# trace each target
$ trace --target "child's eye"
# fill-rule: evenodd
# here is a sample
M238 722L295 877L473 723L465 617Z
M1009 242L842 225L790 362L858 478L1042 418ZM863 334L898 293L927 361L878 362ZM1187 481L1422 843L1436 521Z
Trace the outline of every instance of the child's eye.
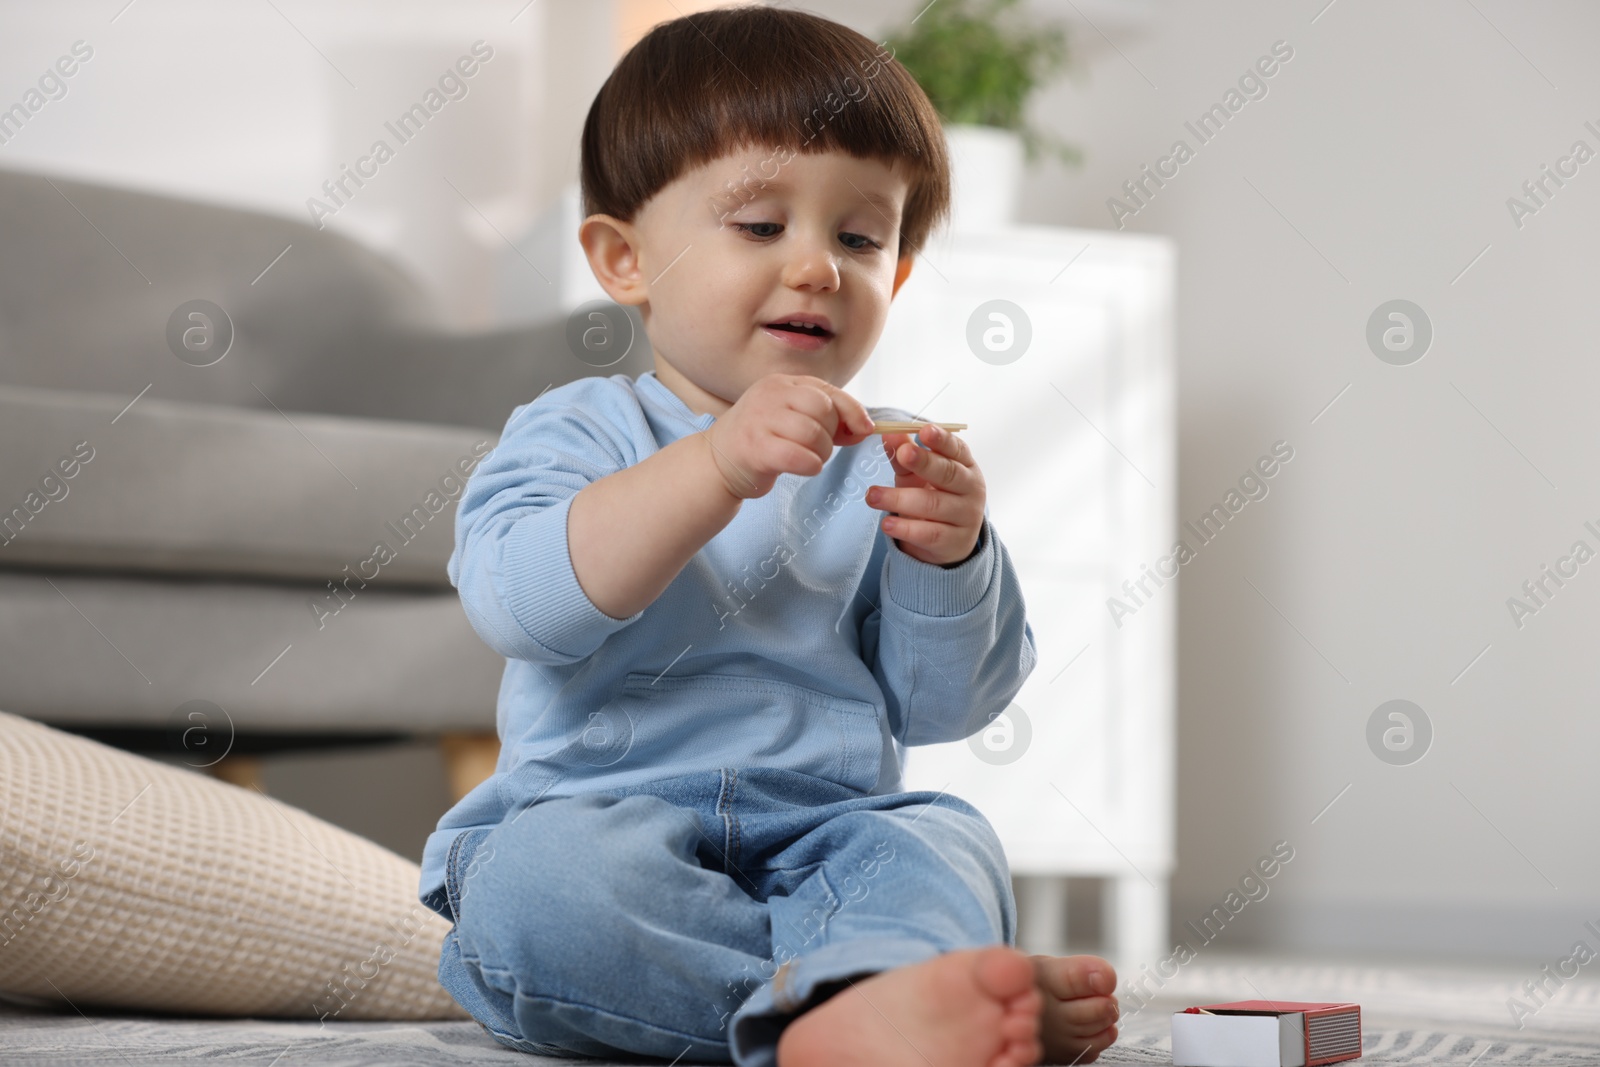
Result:
M769 222L756 222L754 223L734 223L735 228L757 239L767 239L777 236L783 229L781 224ZM872 248L882 248L879 243L859 234L845 232L840 234L840 238L851 251L862 251ZM850 243L857 240L862 243ZM765 231L761 228L771 228Z

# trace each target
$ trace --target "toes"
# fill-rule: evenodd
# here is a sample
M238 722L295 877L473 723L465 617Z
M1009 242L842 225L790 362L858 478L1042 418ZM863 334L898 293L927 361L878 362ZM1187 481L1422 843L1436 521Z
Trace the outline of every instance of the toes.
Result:
M980 987L991 996L1005 1004L1026 993L1035 986L1035 971L1030 959L1018 951L1005 947L998 946L982 951L974 964L974 975Z
M1085 1036L1096 1033L1118 1020L1120 1013L1117 1002L1111 997L1094 996L1062 1001L1058 1001L1047 1008L1052 1019L1064 1022L1077 1032Z
M1116 1035L1114 1028L1107 1031L1102 1035L1097 1035L1095 1040L1082 1046L1082 1051L1070 1056L1063 1054L1060 1061L1064 1064L1070 1064L1076 1067L1095 1062L1099 1056L1103 1052L1114 1043Z
M1063 957L1037 956L1031 957L1040 986L1060 999L1102 996L1112 994L1116 987L1116 972L1109 962L1099 957L1088 955Z
M1039 1063L1043 1056L1043 1045L1036 1039L1009 1042L991 1063L991 1067L1027 1067Z
M1024 1014L1037 1016L1044 1007L1045 1003L1045 998L1038 988L1030 985L1026 991L1005 1002L1004 1008L1008 1015L1020 1015Z
M1090 1050L1082 1062L1088 1062L1097 1057L1099 1053L1114 1044L1118 1036L1118 1028L1113 1025L1087 1039L1087 1043Z
M998 1032L1004 1038L1010 1040L1028 1040L1036 1038L1040 1034L1041 1020L1037 1000L1032 1004L1026 1005L1020 1010L1013 1010L1009 1008L999 1023ZM1036 990L1034 996L1038 997Z
M1096 1036L1095 1043L1101 1046L1100 1051L1102 1051L1115 1043L1119 1035L1118 1027L1113 1025L1101 1034ZM1099 1053L1097 1050L1094 1055L1097 1057Z

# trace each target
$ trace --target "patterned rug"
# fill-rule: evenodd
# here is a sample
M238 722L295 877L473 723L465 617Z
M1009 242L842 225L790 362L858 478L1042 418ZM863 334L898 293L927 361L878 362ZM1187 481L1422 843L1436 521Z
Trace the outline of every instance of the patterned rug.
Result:
M1530 1065L1600 1065L1600 982L1581 975L1542 1001L1530 998L1523 985L1539 976L1537 969L1289 964L1240 958L1226 962L1195 962L1166 983L1145 1006L1123 996L1123 1038L1098 1061L1107 1064L1170 1064L1170 1011L1192 1004L1244 999L1351 1000L1363 1007L1364 1064ZM0 1006L0 1062L7 1064L141 1064L210 1061L277 1067L314 1064L335 1067L532 1063L542 1067L600 1067L599 1061L534 1058L498 1046L474 1023L401 1024L338 1022L325 1025L252 1019L179 1019L137 1015L50 1013ZM1507 1001L1515 996L1532 1010L1518 1027Z
M1118 1044L1101 1057L1099 1063L1171 1064L1170 1013L1190 1005L1248 999L1299 1001L1352 1001L1362 1006L1364 1064L1533 1065L1600 1065L1600 982L1583 973L1541 1001L1531 999L1523 984L1541 977L1537 967L1497 968L1285 964L1240 960L1185 967L1142 1010L1132 998L1122 997L1123 1029ZM1514 997L1534 1013L1514 1016L1508 1002Z

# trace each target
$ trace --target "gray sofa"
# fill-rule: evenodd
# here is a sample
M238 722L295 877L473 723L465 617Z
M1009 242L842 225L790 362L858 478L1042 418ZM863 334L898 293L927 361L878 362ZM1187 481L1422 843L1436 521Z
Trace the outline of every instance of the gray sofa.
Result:
M461 484L513 409L552 385L593 373L637 373L650 365L643 343L620 364L599 372L567 351L564 322L468 335L445 328L423 292L389 261L354 242L285 218L14 171L0 171L0 677L0 709L138 749L180 746L194 766L243 767L238 756L277 747L400 735L492 736L502 661L471 631L445 572ZM197 299L222 308L223 318L175 313Z

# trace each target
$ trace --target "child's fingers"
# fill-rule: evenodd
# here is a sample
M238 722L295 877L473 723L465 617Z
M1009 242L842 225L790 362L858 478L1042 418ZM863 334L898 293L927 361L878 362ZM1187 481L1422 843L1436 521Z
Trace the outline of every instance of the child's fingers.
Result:
M965 466L972 466L973 456L969 445L959 434L948 431L936 425L930 424L919 430L917 437L933 451L948 457Z
M967 533L962 528L946 523L891 514L880 521L886 535L896 540L938 553L951 549Z
M847 438L853 442L863 439L871 434L874 422L870 414L860 401L842 389L828 382L819 380L817 385L825 391L832 401L839 418L839 431L835 436Z
M911 436L903 433L883 434L883 443L886 454L898 479L908 476L911 472L898 458L901 446L911 441Z
M950 492L969 492L974 488L976 476L972 468L950 457L928 449L919 448L913 444L908 447L898 447L894 457L901 466L931 484L936 485Z
M777 473L793 473L808 477L820 473L833 447L826 426L814 417L797 408L785 407L765 413L761 424L753 435L746 460L760 469Z
M972 507L972 499L935 489L910 487L898 488L875 486L868 490L866 501L873 508L894 513L902 517L928 520L969 527L978 525L981 509Z

